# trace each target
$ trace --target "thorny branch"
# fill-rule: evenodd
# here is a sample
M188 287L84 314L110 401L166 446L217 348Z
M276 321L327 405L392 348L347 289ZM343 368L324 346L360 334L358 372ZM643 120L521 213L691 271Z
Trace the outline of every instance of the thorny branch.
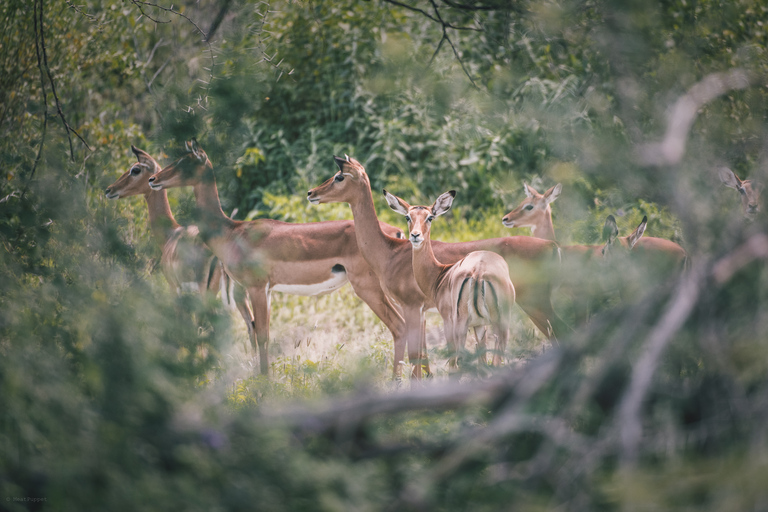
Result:
M267 7L262 14L261 9L256 9L256 14L262 18L261 23L256 34L258 39L259 50L262 55L262 59L257 63L268 62L278 73L276 81L279 81L285 72L280 66L284 60L282 60L275 62L277 51L271 56L266 52L267 46L266 41L271 35L265 28L268 19L268 15L274 11L270 10L270 2L263 1L259 3ZM288 73L289 77L295 71L292 68ZM266 38L262 35L266 33Z

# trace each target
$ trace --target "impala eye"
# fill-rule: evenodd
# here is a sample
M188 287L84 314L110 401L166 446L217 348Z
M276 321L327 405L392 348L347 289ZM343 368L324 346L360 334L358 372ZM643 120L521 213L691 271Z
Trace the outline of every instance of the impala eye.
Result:
M408 215L406 215L405 218L408 223L412 222L411 221L411 217Z
M529 211L533 209L535 207L531 204L529 204L524 207L524 210Z
M130 169L130 175L134 176L139 174L141 172L141 168L139 166L135 166Z
M341 174L337 174L335 177L335 181L338 182L342 182L344 180L344 176Z
M427 222L431 222L433 221L435 217L432 215L430 215L429 217L428 215Z
M746 191L744 187L742 187L738 189L739 191L742 195L746 195Z

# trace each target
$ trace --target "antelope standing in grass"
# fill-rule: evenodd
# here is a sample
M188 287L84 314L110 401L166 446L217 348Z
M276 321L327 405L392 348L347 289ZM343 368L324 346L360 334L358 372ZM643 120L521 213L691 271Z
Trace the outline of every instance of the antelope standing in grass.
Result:
M490 326L496 338L493 365L500 366L508 340L511 309L515 301L515 290L509 276L509 269L503 257L491 251L473 251L454 264L441 264L433 252L430 233L432 221L450 210L456 192L452 190L439 196L432 206L412 206L400 198L385 191L384 195L391 209L405 217L409 227L409 240L412 246L412 262L414 277L427 301L435 305L443 320L446 338L452 351L451 367L457 366L457 354L465 345L468 327ZM484 362L488 330L484 329L485 333L481 334L476 330L481 356Z
M383 289L402 309L406 327L408 355L417 377L421 375L422 364L428 373L429 367L426 355L424 315L425 310L434 307L419 287L414 277L410 241L389 235L381 229L375 210L369 179L364 167L353 158L334 157L339 170L332 178L308 192L308 201L313 204L345 202L350 205L355 220L357 241L361 252L376 274ZM539 330L549 337L565 335L569 329L555 313L550 302L554 274L559 263L559 250L556 243L535 238L518 236L457 243L432 242L435 257L442 263L455 263L473 251L486 250L500 254L507 262L509 275L515 287L517 303L531 319ZM403 352L397 352L395 358L403 356Z
M578 303L576 310L576 320L582 322L588 319L590 312L593 308L592 299L603 294L604 290L594 288L595 283L590 274L601 274L602 260L608 244L576 245L561 245L563 260L563 271L560 276L565 293ZM686 252L680 245L665 239L653 237L642 237L647 223L647 217L632 235L619 239L619 244L630 250L634 261L648 266L647 270L658 275L666 275L682 270L686 259ZM532 235L550 240L557 241L553 225L551 204L561 195L562 187L559 183L542 193L527 184L523 184L526 197L518 206L503 217L501 222L507 227L530 227ZM609 244L616 242L617 230Z
M194 139L186 144L186 152L178 159L148 179L151 188L158 191L174 187L193 186L195 195L201 237L221 261L230 275L247 290L254 317L254 323L259 354L261 373L268 374L269 320L271 293L275 291L299 295L318 295L331 292L350 282L355 292L385 324L393 334L396 354L404 344L404 322L402 317L381 289L378 280L358 249L354 223L350 221L331 221L314 223L296 224L267 219L248 221L236 221L226 216L221 208L213 167L206 154ZM394 238L401 230L385 224L378 227ZM395 358L393 371L396 378L400 376L400 359Z

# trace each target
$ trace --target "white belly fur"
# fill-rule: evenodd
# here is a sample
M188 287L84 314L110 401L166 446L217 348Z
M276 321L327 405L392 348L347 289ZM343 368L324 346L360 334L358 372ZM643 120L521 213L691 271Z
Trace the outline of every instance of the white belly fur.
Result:
M270 291L275 291L295 295L310 296L327 294L338 289L348 282L346 272L333 272L331 278L325 281L318 283L304 285L296 284L277 284L270 287Z

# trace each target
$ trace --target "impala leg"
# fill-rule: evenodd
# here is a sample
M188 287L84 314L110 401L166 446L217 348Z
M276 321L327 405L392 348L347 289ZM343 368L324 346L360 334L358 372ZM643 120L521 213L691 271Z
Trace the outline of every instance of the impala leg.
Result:
M270 293L267 287L252 287L247 290L250 301L254 319L253 324L256 336L256 340L258 347L260 370L261 374L267 375L269 368L268 354L269 334L269 325ZM253 339L251 341L255 353L257 347L253 345Z
M488 329L484 326L478 326L473 328L474 332L477 342L477 352L479 361L483 364L487 366L487 341Z
M496 337L495 352L492 361L493 366L501 366L503 363L503 359L508 341L509 337L509 327L504 324L499 325L494 325L493 330Z
M249 304L250 300L245 288L231 280L230 284L232 287L232 299L237 309L244 321L246 325L250 344L253 349L255 355L256 341L254 323L254 316L248 304Z
M406 343L408 351L409 360L413 367L411 377L419 380L422 376L422 365L428 365L428 361L426 353L422 350L424 345L423 322L423 315L420 307L410 307L404 309L403 313L405 322L406 334Z
M428 353L426 341L426 316L422 309L421 315L420 338L420 351L421 365L426 377L430 377L432 373L428 358Z
M392 333L394 345L393 379L398 380L402 378L402 362L405 358L406 338L406 326L403 317L382 290L377 278L371 274L371 278L362 281L355 279L350 281L356 294L364 301Z

